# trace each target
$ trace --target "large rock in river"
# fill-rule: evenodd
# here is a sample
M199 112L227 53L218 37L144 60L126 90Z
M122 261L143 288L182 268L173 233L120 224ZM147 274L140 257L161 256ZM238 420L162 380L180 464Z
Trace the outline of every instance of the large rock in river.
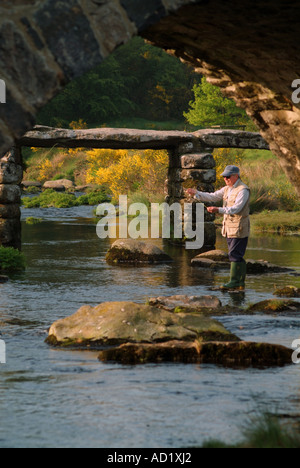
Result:
M105 362L113 361L123 364L139 364L169 362L175 362L200 364L205 363L222 365L228 367L240 367L244 368L251 367L274 366L291 365L291 350L283 346L266 343L244 342L205 342L197 340L194 342L189 342L171 341L164 343L147 344L143 343L139 344L129 343L120 346L107 349L100 351L99 360Z
M149 305L136 304L131 302L111 302L92 307L87 305L82 307L72 316L58 321L51 326L47 343L59 346L76 346L84 348L129 343L147 343L164 342L172 340L194 342L197 338L207 342L212 340L225 341L240 341L237 337L224 328L220 322L204 316L186 313L174 313L156 308Z
M110 265L125 264L133 265L142 264L169 263L173 261L168 255L164 253L161 249L154 245L146 242L139 241L131 239L123 240L121 239L114 242L112 246L108 252L106 258L107 263L112 264Z

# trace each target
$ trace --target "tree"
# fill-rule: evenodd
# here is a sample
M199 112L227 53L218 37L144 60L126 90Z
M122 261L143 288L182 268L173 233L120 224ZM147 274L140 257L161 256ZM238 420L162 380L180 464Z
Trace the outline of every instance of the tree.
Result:
M190 102L190 107L189 111L184 113L185 118L187 119L189 123L195 126L205 127L210 126L229 126L244 125L248 124L250 120L245 111L237 107L234 101L224 97L220 89L208 83L205 77L203 77L200 84L193 87L193 91L195 96L195 100Z
M184 64L178 59L169 55L161 49L145 43L141 37L135 37L127 44L119 48L98 66L90 72L72 82L38 114L38 124L54 126L68 126L70 122L82 119L90 126L101 126L112 122L117 119L126 120L132 117L157 121L178 120L183 121L183 113L193 96L192 89L193 85L199 82L200 78L194 71L192 67Z

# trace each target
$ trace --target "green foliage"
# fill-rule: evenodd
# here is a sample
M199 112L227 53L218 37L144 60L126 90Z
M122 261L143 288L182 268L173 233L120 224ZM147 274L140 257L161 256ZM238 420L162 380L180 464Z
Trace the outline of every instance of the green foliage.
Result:
M41 218L29 217L26 220L26 224L31 225L40 224L43 220Z
M105 190L101 190L99 191L93 191L87 194L81 196L77 198L77 201L78 205L88 205L93 206L98 205L102 203L110 202L111 198L109 194Z
M246 150L240 164L242 179L251 189L251 196L250 205L251 213L256 213L263 210L294 211L300 211L300 203L298 195L295 189L288 179L281 166L279 159L269 151Z
M25 269L25 258L23 254L18 250L13 248L6 248L2 246L0 246L0 271L10 272L21 271Z
M110 201L110 198L107 192L103 191L103 190L91 192L88 194L77 197L73 194L67 193L59 193L52 189L47 189L42 193L38 196L30 198L31 197L25 197L22 199L22 203L25 208L48 208L52 207L59 208L69 208L77 206L86 205L91 205L91 206Z
M126 117L142 118L156 121L158 117L162 120L183 120L182 115L193 95L191 89L200 79L191 67L182 63L162 50L145 43L142 38L133 38L128 44L119 48L100 65L90 72L72 82L39 113L37 120L38 124L67 127L72 121L82 119L90 126L100 126L119 118Z
M46 189L43 193L36 197L32 198L26 197L22 199L23 206L26 208L47 208L51 207L62 208L68 208L72 207L77 206L77 201L75 195L63 193L58 193L51 189Z
M282 211L269 211L265 210L252 216L252 224L255 231L260 232L278 233L282 234L289 233L300 233L300 211L293 212L291 217L291 213Z
M291 428L290 424L288 428L283 426L280 420L279 416L271 414L267 412L260 416L257 416L250 421L246 428L242 430L244 438L242 441L232 445L228 445L218 440L211 440L204 443L202 448L300 448L300 441L299 420L298 425L294 424Z
M219 88L208 83L205 77L203 77L200 84L194 85L193 89L195 100L190 102L190 110L184 114L189 123L195 126L205 127L210 126L227 126L246 125L250 120L245 111L237 107L234 101L225 98Z
M40 193L41 191L42 190L38 187L33 186L31 187L30 187L23 189L23 192L27 194L31 194L31 195Z

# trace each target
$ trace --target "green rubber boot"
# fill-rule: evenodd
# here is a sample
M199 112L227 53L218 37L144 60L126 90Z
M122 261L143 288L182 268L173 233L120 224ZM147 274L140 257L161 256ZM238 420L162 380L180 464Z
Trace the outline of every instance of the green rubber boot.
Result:
M241 268L240 286L240 287L242 290L245 289L245 283L247 271L247 264L245 260L241 263L240 269Z
M231 274L229 283L225 284L220 288L223 290L244 290L245 286L246 270L246 262L232 262L231 265Z

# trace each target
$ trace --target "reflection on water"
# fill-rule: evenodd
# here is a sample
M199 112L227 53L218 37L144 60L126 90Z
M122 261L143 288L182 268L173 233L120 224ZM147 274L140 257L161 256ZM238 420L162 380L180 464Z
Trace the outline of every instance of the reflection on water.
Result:
M27 259L28 267L25 273L14 276L10 282L0 286L0 329L7 346L7 365L0 365L0 446L135 447L186 447L201 444L204 439L218 437L228 441L240 438L240 425L259 403L285 414L300 414L299 366L293 365L283 368L235 370L209 365L149 365L133 367L98 363L97 353L52 349L44 343L48 327L56 320L72 314L83 304L96 305L103 301L122 300L145 302L149 297L178 294L199 295L211 293L208 288L223 281L226 274L209 272L190 267L190 260L194 253L165 244L164 248L175 260L174 264L139 268L126 268L112 267L106 264L105 257L111 241L98 239L90 208L82 207L65 210L24 210L23 217L34 216L44 218L43 224L31 226L23 225L23 250ZM276 342L290 347L293 340L300 337L300 319L296 316L287 317L258 315L220 318L226 327L246 340ZM252 237L247 254L248 258L261 259L300 270L300 237ZM271 296L275 285L293 284L300 287L300 278L280 274L248 278L248 288L241 302L245 305ZM224 304L236 302L236 296L215 292ZM227 248L220 237L217 248Z

